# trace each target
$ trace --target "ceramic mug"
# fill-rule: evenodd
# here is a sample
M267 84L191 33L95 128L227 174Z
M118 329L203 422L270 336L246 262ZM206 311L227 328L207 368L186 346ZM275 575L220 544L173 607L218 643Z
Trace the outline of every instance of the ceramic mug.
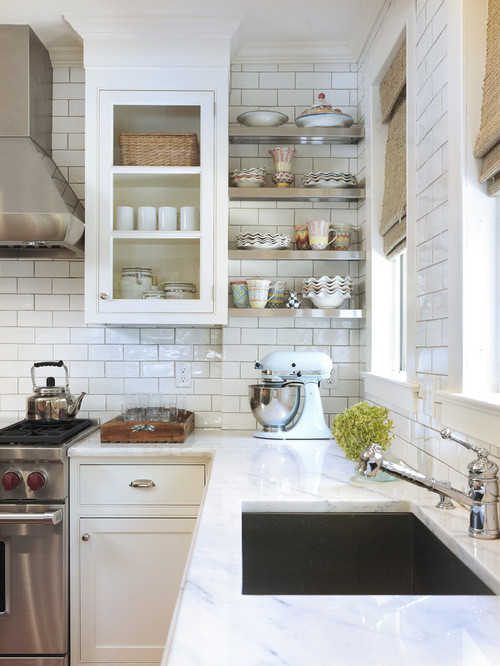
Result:
M273 286L276 290L274 294L268 299L267 308L280 308L284 304L286 291L287 282L278 280L271 283L271 289Z
M351 224L347 223L337 223L332 225L332 229L334 232L334 237L332 241L332 249L338 251L346 251L352 243L356 243L358 240L358 233L356 228L353 228Z
M248 288L248 293L250 305L253 308L263 309L276 292L276 288L273 286L273 292L269 298L269 292L271 284L271 281L267 279L251 279L246 281Z
M233 301L235 308L249 308L250 306L248 291L248 286L246 281L231 281L230 284L232 289Z
M192 231L200 229L198 209L192 206L186 206L180 208L180 231Z
M158 229L161 231L173 231L177 230L177 209L174 207L167 206L169 207L160 207L158 210Z
M156 207L146 206L142 206L138 208L138 229L144 231L151 231L157 229L157 211Z
M326 220L315 220L307 222L309 237L309 242L311 250L324 250L327 246L335 241L337 237L335 231L333 237L329 242L329 234L331 227L330 221Z
M309 239L309 233L307 224L304 224L295 226L296 250L310 250Z
M115 210L115 229L121 231L130 231L134 229L134 209L129 206L117 206Z

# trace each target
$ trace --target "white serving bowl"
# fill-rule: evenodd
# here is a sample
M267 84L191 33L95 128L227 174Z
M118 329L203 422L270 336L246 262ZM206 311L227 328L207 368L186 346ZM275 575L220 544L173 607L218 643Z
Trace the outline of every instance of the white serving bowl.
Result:
M346 294L341 292L335 292L331 294L323 292L319 294L304 294L304 296L310 299L317 308L337 308L341 306L344 302L346 300L351 298L350 294Z
M265 184L265 179L258 177L233 177L233 182L236 187L246 188L261 187Z
M271 110L255 110L253 111L248 111L241 114L237 117L237 122L248 127L277 127L289 121L288 116L280 112Z

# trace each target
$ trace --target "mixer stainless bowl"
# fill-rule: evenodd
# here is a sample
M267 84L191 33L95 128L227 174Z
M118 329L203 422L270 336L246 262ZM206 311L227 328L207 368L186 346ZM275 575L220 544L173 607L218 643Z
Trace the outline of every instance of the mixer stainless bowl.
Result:
M250 405L254 416L258 422L262 425L265 432L281 432L285 430L285 426L289 424L296 415L299 407L300 399L300 386L286 386L278 387L262 385L250 385L249 389Z

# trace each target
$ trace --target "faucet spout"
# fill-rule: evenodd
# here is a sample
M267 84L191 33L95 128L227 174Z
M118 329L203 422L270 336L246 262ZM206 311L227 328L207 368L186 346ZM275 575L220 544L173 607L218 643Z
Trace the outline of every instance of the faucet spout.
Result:
M372 444L361 453L358 467L358 471L368 477L373 477L381 470L393 476L453 500L470 508L470 519L469 534L474 537L487 539L498 538L500 534L498 515L498 480L496 476L487 480L478 478L474 475L472 463L469 467L469 477L468 492L464 492L454 488L448 483L431 478L410 467L403 464L393 463L384 459L382 446Z
M374 477L381 470L393 476L438 494L447 496L451 499L471 507L475 503L467 494L452 487L448 483L439 481L434 478L430 478L411 467L401 464L395 463L385 460L382 447L373 443L361 453L358 468L359 472L368 477Z

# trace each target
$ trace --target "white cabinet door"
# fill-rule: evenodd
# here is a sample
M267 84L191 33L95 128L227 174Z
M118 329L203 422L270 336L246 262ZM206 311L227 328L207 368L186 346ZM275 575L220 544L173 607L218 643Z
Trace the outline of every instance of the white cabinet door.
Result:
M212 313L214 309L213 249L214 231L214 92L142 91L100 91L99 98L100 153L99 272L97 291L99 312L105 315L123 315L127 314L156 316L180 313ZM161 152L162 142L181 141L180 136L196 135L199 145L199 157L195 166L149 166L148 161L157 159L155 155L147 153L137 159L147 161L144 166L122 166L121 137L131 132L137 136L138 150L150 141L159 141L156 153ZM125 267L149 268L159 284L184 282L194 284L196 289L191 298L171 298L164 300L131 299L120 286L121 270ZM187 231L180 228L180 218L175 230L143 230L138 215L141 206L152 206L156 211L163 206L173 207L179 212L185 205L195 209L195 228ZM116 229L116 210L118 206L126 206L134 210L134 230L124 231ZM180 147L171 153L164 147L165 155L158 158L160 162L182 160ZM152 132L158 132L156 139L148 139ZM161 139L166 132L173 139Z
M196 520L183 518L83 518L79 520L80 536L81 662L160 662L162 656L184 569Z

